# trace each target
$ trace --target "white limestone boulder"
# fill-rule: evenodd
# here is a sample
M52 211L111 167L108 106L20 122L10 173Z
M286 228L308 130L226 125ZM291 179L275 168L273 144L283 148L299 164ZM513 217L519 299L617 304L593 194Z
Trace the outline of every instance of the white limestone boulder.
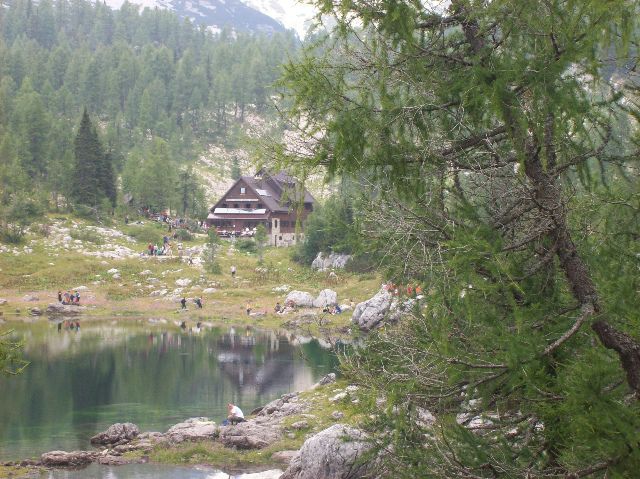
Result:
M314 298L311 294L307 292L299 291L294 290L294 291L289 292L285 300L285 305L292 301L296 306L303 307L313 307Z
M330 289L325 289L320 292L318 296L313 302L313 306L317 308L323 308L329 306L334 306L338 304L337 297L337 293Z

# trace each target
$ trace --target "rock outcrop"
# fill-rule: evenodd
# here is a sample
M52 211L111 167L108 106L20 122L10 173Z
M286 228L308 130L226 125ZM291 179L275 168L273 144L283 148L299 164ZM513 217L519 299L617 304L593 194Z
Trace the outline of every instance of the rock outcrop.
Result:
M282 420L286 417L306 411L307 404L299 399L298 393L286 394L262 407L254 418L234 426L220 427L220 442L227 447L233 447L241 449L260 449L268 446L281 439L284 432L282 424Z
M296 306L303 307L313 307L314 298L311 294L307 292L297 291L293 291L289 292L285 300L285 305L289 303L289 302L293 302Z
M377 294L368 300L358 304L355 308L352 317L352 323L356 325L363 331L369 331L377 327L381 326L383 322L393 322L397 321L404 315L409 314L415 305L417 300L412 298L401 298L394 296L383 286Z
M392 294L383 287L377 294L368 300L358 304L355 308L351 319L352 323L358 326L361 330L368 331L380 325L384 320L391 306L392 300Z
M319 294L317 298L313 300L313 306L317 308L323 308L329 306L334 306L338 304L337 297L337 293L330 289L323 289Z
M47 315L52 316L73 316L81 314L87 309L83 306L64 305L59 303L52 303L48 305L46 311Z
M351 256L345 254L331 253L327 255L320 252L313 261L311 267L319 271L325 271L333 269L343 269L351 258Z
M257 417L256 419L238 424L233 426L222 426L220 429L220 440L223 445L227 447L234 447L240 449L262 449L274 443L282 438L282 427L269 421L261 420Z
M138 426L132 423L116 423L108 427L106 431L99 433L91 438L90 443L96 445L118 445L127 443L139 435L139 430Z
M87 465L97 460L99 453L92 451L73 451L69 452L63 451L51 451L41 455L41 464L48 467L78 467Z
M180 443L186 441L191 441L203 439L212 439L218 436L218 427L215 422L205 417L198 417L196 418L191 418L181 423L175 425L170 428L165 435L165 438L174 443Z
M361 431L342 424L336 424L313 436L304 443L299 452L291 461L290 465L279 479L353 479L371 477L367 474L372 472L371 462L365 459L365 454L370 448L367 438Z
M300 393L288 393L253 412L256 416L236 425L218 427L216 423L205 417L191 418L170 428L166 433L154 432L139 433L138 427L131 423L117 423L92 438L90 443L105 448L101 452L87 451L53 451L42 455L40 464L49 467L81 467L93 462L110 465L117 465L145 461L145 457L138 455L129 457L126 453L136 451L147 453L159 444L173 445L189 441L218 441L225 447L239 449L260 449L265 448L283 439L286 434L292 435L291 430L306 430L312 427L311 419L316 416L309 414L311 403L301 398ZM294 456L298 458L296 478L348 477L337 475L314 475L318 467L307 455L319 454L323 447L330 447L321 455L324 461L328 461L333 454L340 453L356 468L360 467L353 459L364 447L358 432L350 429L345 429L351 439L348 445L336 444L327 438L339 435L323 431L315 441L309 439L298 455L295 451L285 451L273 459L288 463ZM331 373L324 377L314 388L335 382L335 374ZM302 418L285 427L285 419L292 416L301 416Z

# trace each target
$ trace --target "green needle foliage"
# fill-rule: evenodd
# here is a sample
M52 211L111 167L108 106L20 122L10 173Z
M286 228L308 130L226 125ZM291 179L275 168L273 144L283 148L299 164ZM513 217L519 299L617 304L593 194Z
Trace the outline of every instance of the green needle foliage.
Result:
M104 151L96 130L92 123L86 110L84 110L80 125L74 141L74 149L75 161L72 179L72 185L75 201L79 204L96 208L106 199L110 202L111 206L115 206L116 194L115 180L112 163L112 156Z
M0 333L0 374L5 375L15 375L19 374L28 366L28 362L22 359L21 355L22 345L11 340L10 337L14 330L7 330Z
M370 194L370 204L358 212L371 249L383 252L387 276L400 284L421 282L426 297L405 318L374 333L343 364L346 374L368 392L369 400L361 403L364 412L377 411L365 425L382 456L378 476L458 478L634 477L640 465L640 307L638 274L640 198L638 180L638 93L633 73L624 64L635 65L638 4L627 0L540 1L500 0L491 1L453 0L446 9L437 2L316 2L323 15L335 17L336 28L307 49L303 60L288 65L280 86L292 96L290 116L310 139L301 152L300 169L322 168L329 175L356 178Z
M0 209L10 208L16 191L36 191L44 205L56 210L74 204L84 212L114 201L116 193L107 180L111 173L122 176L122 195L132 199L130 207L156 206L159 210L169 207L191 216L201 215L197 188L187 197L184 186L190 188L193 180L189 167L214 142L236 147L243 137L239 124L245 120L247 113L268 117L272 83L279 75L279 65L297 50L299 42L293 32L262 34L222 30L218 35L165 9L148 9L126 2L116 11L102 2L55 0L11 0L0 7ZM76 126L85 108L89 111L93 127L98 131L104 150L112 160L92 164L90 158L97 147L89 129L82 131L81 145L75 143ZM141 181L150 182L167 172L162 198L140 185ZM76 147L84 149L83 158L75 158ZM103 188L95 188L102 177Z

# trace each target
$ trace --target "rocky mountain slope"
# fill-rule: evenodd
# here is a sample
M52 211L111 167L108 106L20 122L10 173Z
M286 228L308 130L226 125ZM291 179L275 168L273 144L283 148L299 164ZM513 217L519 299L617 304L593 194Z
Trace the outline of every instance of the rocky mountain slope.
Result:
M133 0L129 3L139 5L143 8L159 8L173 11L182 17L191 19L194 23L207 25L214 31L218 31L224 27L229 26L236 30L266 32L283 31L287 29L294 29L302 39L315 10L310 5L293 0L247 0L243 2L239 0ZM121 8L124 0L107 0L106 4L115 9Z

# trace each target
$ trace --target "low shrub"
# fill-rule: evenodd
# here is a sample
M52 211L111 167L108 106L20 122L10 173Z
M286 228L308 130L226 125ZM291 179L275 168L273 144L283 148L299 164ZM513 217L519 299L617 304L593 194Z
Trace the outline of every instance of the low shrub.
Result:
M99 245L104 244L103 238L96 232L92 230L86 229L71 229L69 234L73 239L77 239L82 241L89 242Z
M364 254L358 254L353 256L352 256L350 260L346 263L345 267L345 271L353 273L370 273L376 271L378 264L378 259L376 255Z
M235 247L240 251L247 253L256 253L257 249L257 246L254 240L250 239L238 239L235 244Z
M24 232L20 229L16 228L4 227L0 227L0 242L11 244L20 244L24 237Z
M94 221L99 217L99 214L97 208L95 208L80 204L78 204L73 206L73 211L75 215L83 219Z
M181 241L190 241L193 239L193 235L186 229L178 229L175 233L175 239Z
M152 224L136 225L131 225L123 228L123 231L130 236L134 238L139 242L146 243L151 243L153 244L162 242L163 235L168 235L165 229L158 225L150 223Z

